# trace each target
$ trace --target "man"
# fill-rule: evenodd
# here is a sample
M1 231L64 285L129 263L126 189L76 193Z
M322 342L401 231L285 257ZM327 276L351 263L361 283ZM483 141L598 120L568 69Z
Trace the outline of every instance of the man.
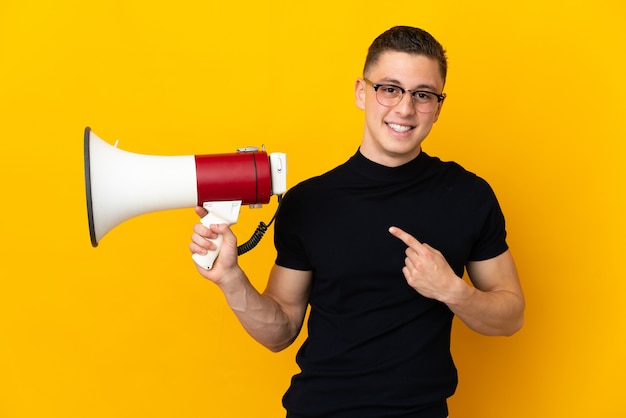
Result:
M221 234L225 239L213 270L198 269L201 274L218 285L248 334L274 352L290 346L300 332L308 305L311 309L308 325L308 337L296 357L301 370L282 400L289 417L399 417L446 418L446 399L454 393L458 377L450 353L450 330L454 314L477 332L488 335L513 335L523 324L524 299L514 262L506 244L504 218L492 190L485 181L452 162L446 163L423 152L421 146L441 112L445 97L443 93L447 68L445 51L429 33L412 27L394 27L379 36L369 49L362 77L355 82L356 105L365 112L364 134L358 151L345 163L327 173L294 186L284 197L275 225L276 261L263 294L255 290L237 263L235 236L226 225L195 226L190 251L201 254L214 247L210 240ZM466 267L472 286L461 279ZM198 207L199 216L207 213Z

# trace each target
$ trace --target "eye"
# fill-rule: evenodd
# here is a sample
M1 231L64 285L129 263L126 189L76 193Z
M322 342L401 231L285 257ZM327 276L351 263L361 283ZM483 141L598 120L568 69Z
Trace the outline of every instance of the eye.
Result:
M436 99L436 96L432 93L424 91L417 91L413 93L413 97L416 102L420 102L422 103L426 102L430 102Z
M401 91L399 87L391 85L382 85L379 87L379 91L386 96L393 97L395 97L401 94Z

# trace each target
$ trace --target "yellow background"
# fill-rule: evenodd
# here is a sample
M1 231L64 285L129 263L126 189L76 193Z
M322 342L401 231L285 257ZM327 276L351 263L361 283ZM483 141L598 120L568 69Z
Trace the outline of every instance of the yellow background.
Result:
M196 216L190 208L139 216L112 230L95 250L89 243L83 181L83 130L86 125L110 143L120 139L120 148L144 154L179 155L231 152L240 146L255 145L289 154L289 186L341 163L356 150L361 135L362 113L354 106L353 89L370 42L382 31L396 24L418 25L432 32L448 50L450 67L443 114L425 145L426 152L458 162L491 182L507 216L510 245L517 261L528 301L526 327L512 338L483 338L456 321L452 346L460 372L459 392L450 400L452 418L626 417L623 393L626 370L625 190L626 6L618 0L552 2L544 0L518 2L486 1L260 1L236 2L116 0L70 1L0 0L0 175L2 199L0 265L0 417L282 417L281 397L295 371L295 347L273 355L246 336L227 307L219 290L196 275L186 249ZM256 285L262 288L274 257L271 230L258 248L240 259ZM260 210L243 209L235 232L246 239L260 220L268 221L276 207L274 201Z

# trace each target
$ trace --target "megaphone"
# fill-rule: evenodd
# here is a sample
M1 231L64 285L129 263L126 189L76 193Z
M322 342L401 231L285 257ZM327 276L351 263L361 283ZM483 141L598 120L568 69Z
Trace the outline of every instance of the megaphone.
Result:
M268 153L253 147L241 148L230 154L172 156L143 155L122 150L102 140L87 127L84 132L84 161L86 194L89 228L92 246L96 247L105 234L121 223L133 217L150 212L172 209L203 206L210 212L200 221L205 225L225 223L231 225L237 222L241 205L256 207L269 202L272 195L276 195L279 199L286 190L286 155L282 153ZM223 242L220 235L215 241L217 249L203 256L196 254L192 257L196 263L206 269L211 269Z

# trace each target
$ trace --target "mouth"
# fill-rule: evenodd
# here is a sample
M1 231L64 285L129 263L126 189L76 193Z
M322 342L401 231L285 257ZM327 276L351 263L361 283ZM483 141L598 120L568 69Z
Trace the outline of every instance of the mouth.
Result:
M415 126L407 125L403 125L389 122L385 124L389 127L389 128L395 132L400 133L405 133L415 128L413 127Z

